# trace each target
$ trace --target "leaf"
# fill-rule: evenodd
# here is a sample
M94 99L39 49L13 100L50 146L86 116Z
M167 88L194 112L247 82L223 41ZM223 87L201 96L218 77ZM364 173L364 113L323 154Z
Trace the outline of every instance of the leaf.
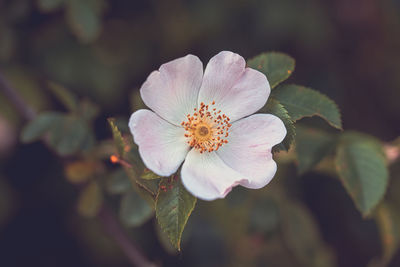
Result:
M156 205L155 204L155 200L157 195L158 186L153 185L158 181L154 180L145 180L137 177L137 173L136 173L135 169L125 166L123 168L128 176L137 192L152 206Z
M182 233L190 215L195 206L197 199L188 192L186 190L177 176L171 176L173 177L161 179L156 200L156 216L162 229L168 236L171 242L176 249L180 252L180 245Z
M21 142L32 142L42 137L46 134L48 134L48 143L59 155L70 155L82 150L89 149L94 143L94 137L87 122L77 116L54 112L46 112L40 114L24 128L21 134Z
M337 148L337 152L335 161L336 169L345 188L352 198L356 206L364 216L367 216L383 197L386 190L389 175L382 149L374 141L374 139L366 140L361 138L355 139L354 133L346 133L341 136L340 142Z
M41 11L46 12L50 12L61 7L65 1L66 0L38 0L38 6Z
M117 127L115 123L115 119L114 118L110 118L109 117L108 122L111 128L115 145L117 150L117 152L121 159L122 158L123 158L125 154L125 143L121 133Z
M336 138L333 134L314 128L296 127L296 150L298 165L298 172L301 174L311 169L334 150L336 142Z
M101 23L100 16L102 12L103 6L103 1L97 0L87 0L83 1L77 0L68 0L67 3L67 9L66 11L67 21L73 33L84 43L88 43L94 41L99 36L101 29Z
M265 74L269 82L272 89L276 87L279 84L284 81L291 75L295 68L295 60L287 54L276 52L270 52L268 53L263 53L247 61L249 67L256 69L260 71Z
M171 243L168 236L167 235L161 228L158 224L155 224L155 231L159 242L166 252L171 255L176 255L179 253Z
M63 156L67 155L71 155L85 149L89 149L94 142L94 138L93 134L90 129L88 123L83 119L73 115L64 115L61 119L56 121L52 127L49 132L49 145L55 149L57 153Z
M100 110L99 106L87 100L83 100L80 102L79 109L79 113L82 117L83 118L88 121L91 121L97 117L100 112Z
M77 209L79 214L85 217L91 218L97 215L102 205L103 198L102 193L98 184L94 181L93 181L85 187L81 192L78 200L78 204Z
M123 224L129 227L136 227L141 225L150 219L153 215L153 210L147 201L146 201L139 196L137 192L131 190L125 193L122 198L120 205L119 215L121 220Z
M97 167L96 163L91 161L73 161L75 162L67 163L65 166L65 175L68 181L73 184L81 184L86 182L95 174Z
M324 119L332 126L338 129L342 129L342 125L340 112L335 102L326 96L312 89L297 85L289 84L291 85L283 85L273 91L272 96L280 102L287 110L293 121L296 121L304 117L318 116Z
M75 95L70 92L69 90L62 86L52 82L48 82L48 86L51 91L60 102L67 108L71 111L76 111L78 108L78 104L79 104L78 100Z
M142 175L141 176L142 180L143 179L149 180L162 178L162 177L156 174L150 170L146 168L145 168Z
M23 129L20 137L22 142L26 143L35 141L39 139L54 126L57 121L62 120L64 115L62 113L54 112L44 112L40 114L39 114L36 118L28 123Z
M400 223L400 219L399 214L396 209L387 203L384 203L377 208L375 216L374 216L377 224L381 239L383 249L383 253L382 258L379 262L380 262L379 266L386 266L391 260L397 251L399 247L400 241L400 231L399 227Z
M293 143L296 132L294 124L287 111L286 110L277 100L270 98L267 103L266 106L261 110L274 115L275 115L280 118L283 122L287 131L287 134L284 140L273 148L273 152L278 152L282 150L284 150L288 151L292 143Z
M111 194L121 194L126 192L132 189L132 183L128 176L123 168L119 168L119 169L115 171L110 174L107 181L106 186L107 191Z

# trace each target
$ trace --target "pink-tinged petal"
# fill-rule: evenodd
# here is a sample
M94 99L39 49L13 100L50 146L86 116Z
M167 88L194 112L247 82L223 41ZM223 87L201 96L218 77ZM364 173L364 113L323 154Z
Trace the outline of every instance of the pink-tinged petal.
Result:
M185 56L161 65L160 69L151 73L140 89L141 96L145 104L160 116L169 122L176 125L180 125L182 121L186 120L186 115L192 113L197 104L198 93L202 82L203 74L203 66L201 61L196 56L190 55Z
M245 67L245 60L240 55L227 51L223 51L212 58L207 65L205 71L202 85L200 90L198 103L203 103L208 104L215 101L215 108L228 116L233 121L254 113L264 106L270 93L270 88L269 83L265 75L258 71L250 68Z
M231 191L233 187L239 185L243 180L243 176L226 165L215 152L207 153L200 153L193 148L188 154L182 167L181 174L182 181L186 189L198 198L205 200L213 200L219 198L223 198Z
M138 146L140 155L146 167L153 171L155 173L162 176L168 176L176 172L180 165L183 161L189 150L189 147L184 136L185 132L183 128L171 124L158 116L158 115L151 111L142 109L137 111L132 114L129 122L129 126L135 142Z
M277 167L272 158L271 148L282 141L286 135L286 129L282 121L276 116L269 114L256 114L240 120L232 124L229 135L229 142L220 148L217 153L227 165L248 179L241 182L241 185L250 188L260 188L269 183L275 174Z

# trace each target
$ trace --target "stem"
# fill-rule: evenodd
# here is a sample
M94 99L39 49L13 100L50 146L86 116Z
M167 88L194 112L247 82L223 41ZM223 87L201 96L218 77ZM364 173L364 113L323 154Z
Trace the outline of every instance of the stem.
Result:
M153 267L157 266L147 260L132 241L127 238L127 234L125 232L120 226L118 222L113 215L110 209L109 209L104 204L98 215L98 216L102 223L105 229L111 234L114 239L118 244L130 261L130 262L136 266L145 267Z
M132 265L142 267L152 267L156 266L156 265L147 260L147 259L141 252L136 245L127 236L127 235L108 207L103 204L98 215L98 219L100 220L104 227L107 231L114 239L121 249L125 254ZM0 89L15 107L19 113L24 119L29 121L34 119L37 114L25 101L19 94L4 78L0 71Z
M21 115L27 120L31 120L36 117L36 112L28 106L22 98L17 92L18 91L14 90L4 78L1 72L0 73L0 89L5 95L12 103L20 114Z

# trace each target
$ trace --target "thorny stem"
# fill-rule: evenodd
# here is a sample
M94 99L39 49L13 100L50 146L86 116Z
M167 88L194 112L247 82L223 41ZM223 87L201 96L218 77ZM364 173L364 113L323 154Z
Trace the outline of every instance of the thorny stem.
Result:
M103 204L98 215L98 218L103 225L105 229L113 238L127 257L130 263L135 266L142 267L151 267L158 266L148 260L138 248L137 245L130 240L124 230L119 223L109 208ZM0 89L8 99L12 103L19 113L24 119L29 121L34 119L37 115L35 111L29 106L27 104L17 91L6 81L1 72L0 73Z

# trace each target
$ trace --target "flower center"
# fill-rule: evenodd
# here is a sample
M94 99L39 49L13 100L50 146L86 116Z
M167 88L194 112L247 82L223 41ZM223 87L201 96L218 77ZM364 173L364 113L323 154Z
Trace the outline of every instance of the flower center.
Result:
M208 151L209 152L218 150L223 144L228 143L227 138L229 134L228 131L231 126L229 117L224 114L221 114L221 110L211 107L216 104L214 100L210 105L206 105L202 102L198 110L195 108L193 114L187 114L187 120L182 122L181 125L185 128L186 132L185 135L188 139L187 143L192 147L196 149L201 153Z

